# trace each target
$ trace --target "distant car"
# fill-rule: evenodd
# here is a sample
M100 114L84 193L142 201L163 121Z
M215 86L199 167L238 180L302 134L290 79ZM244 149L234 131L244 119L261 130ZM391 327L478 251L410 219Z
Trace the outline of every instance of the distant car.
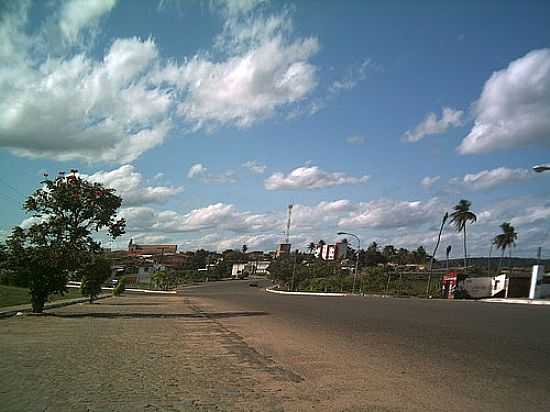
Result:
M253 281L249 283L249 286L252 287L258 287L258 283L257 281Z

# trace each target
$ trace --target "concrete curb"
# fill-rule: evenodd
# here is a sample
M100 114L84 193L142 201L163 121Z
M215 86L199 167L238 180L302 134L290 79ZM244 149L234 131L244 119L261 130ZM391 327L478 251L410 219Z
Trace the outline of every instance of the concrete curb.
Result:
M533 299L535 300L525 299L503 298L491 298L489 299L483 299L479 300L482 302L489 303L498 303L517 304L540 305L550 305L550 300L541 300Z
M125 288L125 289L124 293L129 292L153 294L176 294L176 290L164 291L159 290L141 289L129 288ZM68 288L80 288L80 282L71 282L70 284L66 284ZM102 287L101 289L105 291L111 291L115 288L111 287Z
M292 292L277 290L273 287L270 287L265 289L266 292L286 295L301 296L316 296L333 297L354 296L354 295L347 293L330 293L308 292Z
M63 300L55 302L46 303L43 310L47 310L67 306L80 303L85 303L89 301L89 297L84 297L67 300ZM32 305L28 304L29 305L21 305L17 307L8 307L4 309L0 309L0 318L9 317L16 315L18 313L28 313L32 312ZM104 294L99 296L94 300L99 300L113 296L110 294Z

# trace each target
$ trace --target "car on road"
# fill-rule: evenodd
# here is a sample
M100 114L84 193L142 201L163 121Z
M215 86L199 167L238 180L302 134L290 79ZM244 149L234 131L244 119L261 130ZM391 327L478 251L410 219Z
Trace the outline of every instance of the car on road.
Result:
M258 282L256 281L251 281L249 284L250 287L258 287Z

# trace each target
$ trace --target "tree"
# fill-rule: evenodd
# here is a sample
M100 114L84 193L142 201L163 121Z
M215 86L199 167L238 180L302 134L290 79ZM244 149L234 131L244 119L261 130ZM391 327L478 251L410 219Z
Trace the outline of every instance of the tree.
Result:
M397 254L397 252L394 246L392 245L385 245L383 249L382 254L386 260L386 261L391 262L393 258L394 259Z
M93 303L93 301L101 292L101 287L104 282L110 278L111 274L111 264L109 260L102 256L98 256L92 261L85 265L82 271L82 276L81 291L83 296L89 296L89 303Z
M508 222L503 222L500 226L502 233L496 236L494 240L494 243L498 249L502 250L501 261L504 256L505 251L508 247L509 253L510 265L511 267L511 252L512 246L515 246L515 241L518 237L518 235L515 231L515 228Z
M314 242L310 242L307 248L310 255L313 254L313 253L316 248L316 246Z
M66 292L65 285L70 273L78 274L101 250L100 243L92 237L92 233L105 229L113 239L124 233L125 221L116 217L116 212L121 205L122 199L114 193L113 189L105 188L101 183L93 183L83 180L74 169L68 177L62 172L54 180L46 178L40 187L24 202L24 209L33 216L35 222L27 230L16 226L7 242L10 266L30 289L33 312L41 313L49 294Z
M417 262L414 263L422 264L426 263L426 262L428 255L425 249L421 244L417 249L416 252L416 256Z
M241 250L243 254L247 254L246 253L248 249L248 247L245 243L244 246L243 244Z
M170 282L170 277L167 271L158 271L152 276L152 280L155 286L162 290L166 290L169 288Z
M470 210L471 202L462 198L458 204L454 206L454 212L450 214L451 219L450 222L455 228L457 232L463 232L464 263L464 270L466 270L467 264L467 244L466 227L468 222L475 223L477 220L477 216Z

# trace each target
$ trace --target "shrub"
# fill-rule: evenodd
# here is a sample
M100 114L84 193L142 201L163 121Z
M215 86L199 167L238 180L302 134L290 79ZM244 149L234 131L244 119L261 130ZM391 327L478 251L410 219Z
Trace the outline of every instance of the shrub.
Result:
M110 278L111 270L110 262L103 257L98 257L93 261L84 266L82 278L81 291L83 296L88 296L90 304L101 292L101 286L106 280Z
M120 296L123 292L124 294L127 279L125 278L127 277L123 277L121 278L120 278L116 286L113 290L113 296Z

